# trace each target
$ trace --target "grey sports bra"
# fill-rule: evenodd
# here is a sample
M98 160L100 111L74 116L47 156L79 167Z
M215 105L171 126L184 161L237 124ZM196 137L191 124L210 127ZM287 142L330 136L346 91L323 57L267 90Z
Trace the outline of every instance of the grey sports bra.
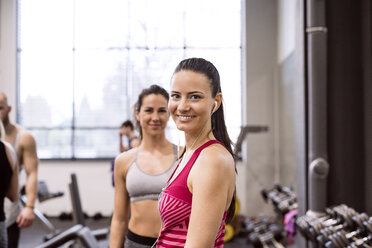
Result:
M127 173L126 178L126 186L129 197L131 202L135 202L145 200L158 200L159 195L171 175L177 164L177 148L174 144L174 154L175 160L168 170L160 174L149 174L145 172L140 169L136 162L139 149L138 147L137 149L134 160L130 166Z

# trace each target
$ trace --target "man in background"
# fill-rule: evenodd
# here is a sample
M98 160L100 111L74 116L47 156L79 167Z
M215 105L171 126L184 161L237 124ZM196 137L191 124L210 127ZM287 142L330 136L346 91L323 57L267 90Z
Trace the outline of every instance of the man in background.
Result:
M32 225L35 217L33 210L37 195L37 182L38 160L36 148L36 142L33 136L21 126L11 123L9 119L9 114L13 108L8 103L6 94L0 91L0 117L3 123L5 131L3 138L5 141L11 144L16 152L18 159L19 173L24 168L26 175L26 181L25 186L27 202L23 209L19 201L11 202L7 201L5 205L6 220L8 236L8 248L14 248L18 247L18 243L20 236L20 228L28 227Z
M136 147L140 145L140 140L134 131L134 127L133 123L129 120L126 120L121 124L119 132L119 147L120 153L130 150L132 148ZM113 186L115 185L114 180L114 164L115 160L111 160L112 183L112 187ZM123 138L126 137L126 144L124 144Z
M119 134L120 138L119 142L120 144L120 152L123 152L135 147L139 146L140 142L140 140L135 133L133 123L129 120L125 120L127 121L123 122L120 128ZM126 136L128 141L128 142L125 146L123 143L123 136Z

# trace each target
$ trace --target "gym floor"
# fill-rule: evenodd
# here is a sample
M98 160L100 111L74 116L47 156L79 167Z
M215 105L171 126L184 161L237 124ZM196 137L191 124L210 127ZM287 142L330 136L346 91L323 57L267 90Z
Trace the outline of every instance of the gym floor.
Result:
M36 219L34 223L31 227L27 228L21 230L21 235L20 239L19 248L32 248L40 245L43 241L44 236L48 234L48 230L40 220ZM86 220L86 225L92 230L103 228L107 228L109 225L109 218L104 218L96 220L90 218ZM71 220L61 220L57 218L48 218L57 229L62 231L68 229L74 225ZM231 242L226 243L224 247L229 248L252 247L246 243L245 239L237 237L230 241ZM99 241L100 248L109 248L109 243L108 238L107 240Z

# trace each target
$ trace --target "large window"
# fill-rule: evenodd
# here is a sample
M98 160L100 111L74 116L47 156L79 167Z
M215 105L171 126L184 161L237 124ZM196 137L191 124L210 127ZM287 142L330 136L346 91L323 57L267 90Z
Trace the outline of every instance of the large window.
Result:
M241 31L240 0L68 0L18 0L18 54L19 62L18 75L19 105L18 121L33 133L36 138L39 156L43 159L57 159L112 158L118 154L118 128L125 119L133 119L133 106L139 93L143 88L155 83L169 90L172 71L181 59L189 57L203 57L213 62L220 71L228 129L233 141L238 137L241 121ZM167 136L176 143L179 136L171 119L167 129Z

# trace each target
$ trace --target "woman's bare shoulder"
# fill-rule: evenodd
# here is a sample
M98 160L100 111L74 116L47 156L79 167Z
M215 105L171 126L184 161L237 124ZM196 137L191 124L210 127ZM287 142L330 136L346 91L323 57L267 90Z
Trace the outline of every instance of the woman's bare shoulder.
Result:
M118 171L123 172L125 175L126 173L133 161L137 152L137 149L139 148L135 148L131 149L118 155L115 159L115 170Z
M203 188L206 192L215 193L221 190L225 192L226 188L230 191L234 190L236 177L235 168L235 163L233 157L227 149L223 146L219 144L213 144L203 149L199 155L192 168L190 174L188 184L191 190Z
M202 159L208 159L211 163L216 164L216 166L220 165L222 166L226 166L231 167L229 166L234 166L234 160L232 155L223 145L219 144L213 144L203 150L201 154Z
M231 154L225 147L220 144L213 144L203 149L195 163L195 167L200 173L212 175L219 177L234 177L235 171L235 162Z

